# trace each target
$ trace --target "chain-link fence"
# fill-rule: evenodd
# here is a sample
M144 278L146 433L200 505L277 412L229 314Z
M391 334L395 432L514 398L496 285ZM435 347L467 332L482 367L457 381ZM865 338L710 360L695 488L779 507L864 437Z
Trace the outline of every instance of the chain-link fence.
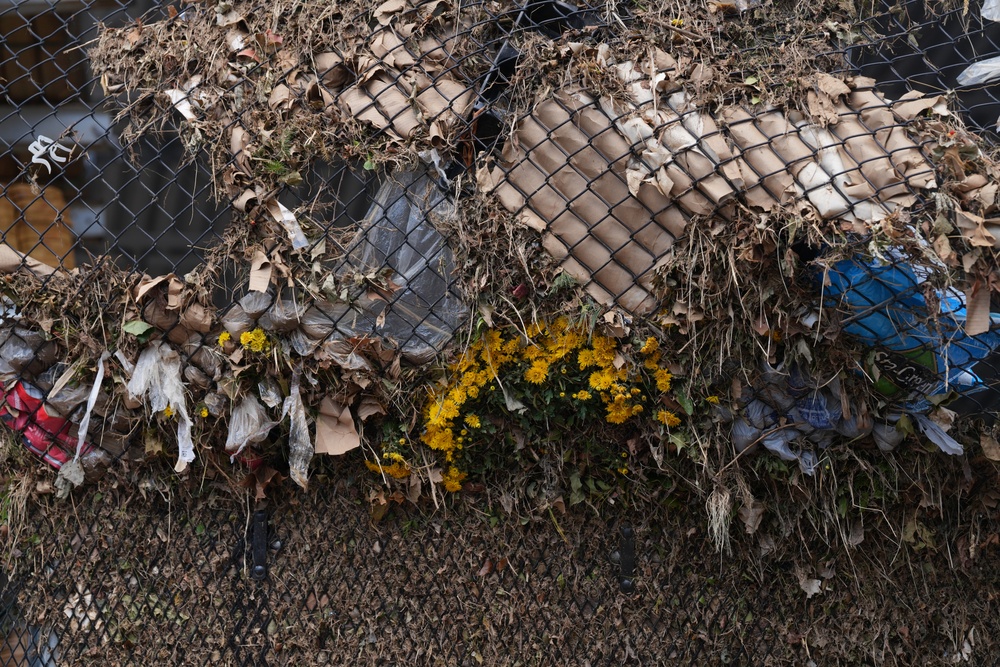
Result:
M996 621L991 597L997 573L989 564L997 550L983 539L981 561L950 566L944 550L909 551L898 567L890 564L898 546L881 540L854 551L853 560L831 556L820 540L809 539L810 549L793 556L718 555L697 519L642 516L628 511L577 512L527 521L491 514L476 502L426 514L397 507L374 523L368 499L349 486L296 495L297 503L279 502L257 511L228 494L204 490L194 496L178 486L149 483L136 489L109 488L67 513L65 505L32 498L28 510L30 547L17 559L4 591L4 664L229 664L477 664L876 665L995 664Z
M695 462L706 479L737 469L760 447L816 477L844 447L874 456L920 442L990 467L1000 451L988 423L997 405L998 164L992 156L997 118L992 5L710 2L655 6L633 3L427 1L118 3L30 1L0 4L2 310L0 417L25 448L57 470L58 494L169 454L183 480L219 475L270 495L282 473L306 489L314 456L363 450L356 467L381 479L392 497L437 506L443 493L473 490L507 475L550 503L563 493L571 505L670 473L669 454ZM363 501L319 491L256 513L229 497L174 506L170 483L132 477L145 501L133 534L112 530L137 497L117 486L81 497L94 506L68 530L63 505L37 505L24 557L8 573L8 648L15 665L117 661L244 664L361 661L500 664L509 650L526 663L712 662L740 664L826 664L817 654L848 664L976 661L989 653L991 630L962 620L990 601L973 596L965 609L918 628L873 609L880 635L856 629L846 649L822 623L812 588L828 592L825 564L794 564L791 590L723 568L718 578L687 568L704 546L644 518L552 518L553 526L484 530L472 515L449 520L411 516L371 528L340 505ZM629 570L625 525L633 525L637 596L624 596L615 571Z

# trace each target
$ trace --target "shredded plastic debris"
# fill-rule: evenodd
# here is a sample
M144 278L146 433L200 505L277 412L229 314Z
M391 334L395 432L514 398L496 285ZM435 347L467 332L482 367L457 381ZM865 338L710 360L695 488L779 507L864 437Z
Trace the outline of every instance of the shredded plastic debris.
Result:
M168 345L160 341L154 341L140 355L132 376L127 386L127 390L132 398L145 398L149 403L150 410L154 413L163 413L168 417L177 417L177 427L178 459L175 468L178 473L184 471L189 463L195 460L194 444L191 435L192 423L185 400L180 355Z

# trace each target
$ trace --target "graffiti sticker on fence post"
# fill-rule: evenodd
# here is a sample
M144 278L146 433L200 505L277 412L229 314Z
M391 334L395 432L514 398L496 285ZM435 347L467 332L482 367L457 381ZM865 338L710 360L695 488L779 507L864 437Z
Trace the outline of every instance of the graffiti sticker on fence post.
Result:
M32 163L43 164L46 168L48 173L52 174L52 166L49 160L59 163L65 163L72 153L73 148L60 145L54 140L43 135L39 135L36 140L29 145L29 150L32 155ZM64 151L66 155L60 155L58 151Z

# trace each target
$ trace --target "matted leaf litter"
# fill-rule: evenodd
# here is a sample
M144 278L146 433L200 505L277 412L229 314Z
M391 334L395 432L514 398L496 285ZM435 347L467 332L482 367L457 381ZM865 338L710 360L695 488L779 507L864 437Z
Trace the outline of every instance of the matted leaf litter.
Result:
M965 451L969 416L987 412L995 399L990 362L1000 342L991 303L996 271L998 166L981 140L964 129L945 96L908 93L891 100L872 79L846 74L838 49L858 14L847 5L794 6L723 3L665 6L388 0L382 3L194 2L102 34L90 48L91 63L122 122L122 143L165 133L181 137L191 158L211 166L213 195L234 213L221 243L206 250L204 265L185 275L141 276L119 270L103 258L69 271L4 248L3 421L60 472L60 492L100 475L117 458L141 459L169 452L177 471L238 463L260 496L280 471L305 488L315 454L338 455L363 446L371 469L411 499L457 490L498 469L529 471L544 502L649 480L682 453L717 480L743 452L761 445L812 476L835 443L864 442L892 451L910 436L952 455Z

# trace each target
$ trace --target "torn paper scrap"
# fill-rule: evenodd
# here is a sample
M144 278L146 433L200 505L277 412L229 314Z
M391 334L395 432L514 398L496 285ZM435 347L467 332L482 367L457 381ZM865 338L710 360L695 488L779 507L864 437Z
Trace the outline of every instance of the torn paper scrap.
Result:
M299 249L307 247L309 243L298 221L292 211L276 200L273 199L267 202L266 207L270 215L280 224L284 227L286 231L294 249Z
M270 285L272 272L272 264L262 250L256 249L252 261L249 282L249 291L256 292L266 293Z
M316 424L316 435L315 454L341 455L360 446L360 437L355 427L354 420L349 407L340 404L329 397L325 397L321 403Z

